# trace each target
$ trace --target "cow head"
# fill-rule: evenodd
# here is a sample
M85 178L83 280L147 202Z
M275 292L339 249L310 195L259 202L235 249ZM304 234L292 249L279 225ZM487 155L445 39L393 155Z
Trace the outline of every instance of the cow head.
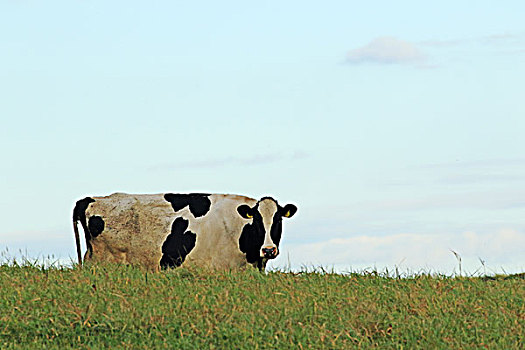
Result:
M279 253L278 246L281 238L282 230L282 217L290 218L297 212L297 207L292 204L288 204L282 207L272 197L264 197L256 203L255 207L251 207L245 204L241 205L236 209L243 218L251 220L251 223L247 223L243 228L239 242L240 248L242 252L246 253L246 257L249 263L256 265L260 269L264 269L267 260L276 258Z

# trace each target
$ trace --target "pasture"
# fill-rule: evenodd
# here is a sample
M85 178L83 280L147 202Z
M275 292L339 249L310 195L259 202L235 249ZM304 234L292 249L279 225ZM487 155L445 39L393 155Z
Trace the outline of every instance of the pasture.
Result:
M266 274L251 270L238 272L224 271L214 272L185 268L153 273L131 266L87 266L83 268L43 267L35 263L0 263L0 349L74 348L79 349L114 348L135 349L335 349L364 348L485 348L517 349L525 347L525 282L522 275L486 277L433 276L422 274L397 278L384 273L366 272L345 275L322 272L270 272Z

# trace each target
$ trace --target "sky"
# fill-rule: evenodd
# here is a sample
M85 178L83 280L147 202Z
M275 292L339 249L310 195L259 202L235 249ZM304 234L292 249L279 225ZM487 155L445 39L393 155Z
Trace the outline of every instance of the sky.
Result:
M463 273L509 273L525 271L525 26L523 1L442 1L433 4L411 1L357 3L348 1L153 1L68 1L5 1L0 4L0 209L2 221L0 248L4 255L22 254L34 258L74 259L75 249L71 219L74 202L86 196L108 195L115 192L140 193L187 192L232 193L258 198L271 194L281 204L294 203L300 210L285 223L280 256L268 266L274 268L326 267L341 271L397 269L414 272L458 273L460 256Z

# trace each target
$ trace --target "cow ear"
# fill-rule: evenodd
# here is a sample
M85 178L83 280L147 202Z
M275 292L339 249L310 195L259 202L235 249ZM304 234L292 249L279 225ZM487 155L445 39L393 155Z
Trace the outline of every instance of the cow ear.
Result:
M295 205L291 204L286 204L282 210L282 216L288 218L292 217L296 212L297 211L297 207Z
M244 205L240 205L237 209L238 213L244 218L249 219L253 218L252 209L248 205L242 204Z

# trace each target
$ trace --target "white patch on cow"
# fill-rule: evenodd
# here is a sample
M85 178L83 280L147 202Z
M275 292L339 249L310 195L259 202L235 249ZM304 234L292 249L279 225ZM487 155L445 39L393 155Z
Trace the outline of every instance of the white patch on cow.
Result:
M263 245L260 252L262 258L264 256L262 248L266 248L277 247L272 240L270 234L274 216L278 209L277 204L271 199L265 199L259 203L258 210L262 217L263 224L265 231L265 237Z

